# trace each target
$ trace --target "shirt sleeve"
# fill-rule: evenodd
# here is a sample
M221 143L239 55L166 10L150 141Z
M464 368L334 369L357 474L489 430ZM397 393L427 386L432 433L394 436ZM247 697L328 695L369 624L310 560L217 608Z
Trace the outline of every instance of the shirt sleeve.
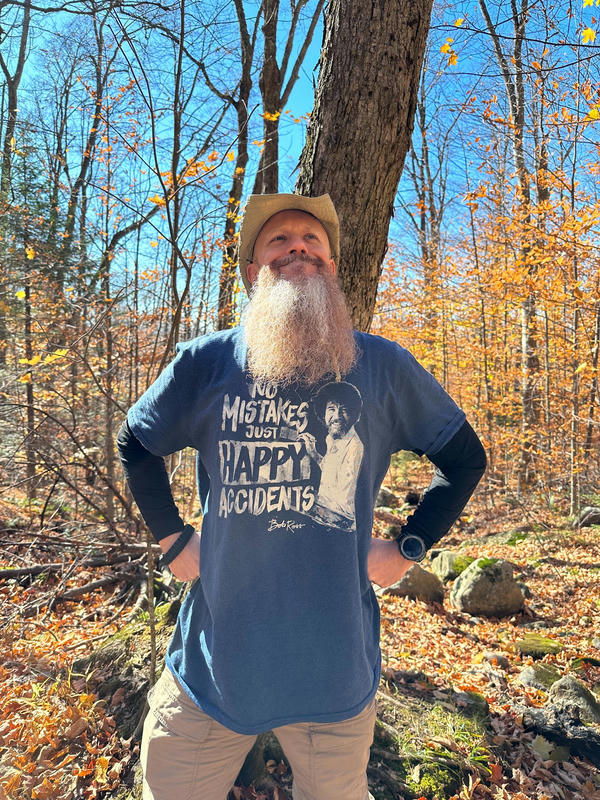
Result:
M428 549L445 535L460 515L485 471L487 459L483 446L468 421L464 421L462 426L446 445L429 458L436 467L432 481L412 515L408 519L403 531L421 536Z
M394 411L395 423L392 453L401 450L410 450L420 455L425 454L429 457L440 451L462 426L466 418L464 413L439 383L408 351L397 346L399 353L396 369L392 376L392 392L395 399L395 407Z
M119 432L117 439L118 450L128 486L144 520L157 542L169 535L183 530L184 524L173 498L163 458L150 453L133 434L126 419Z
M189 430L188 414L184 410L190 409L192 400L190 390L194 368L188 347L177 345L177 355L152 384L129 410L127 420L132 433L151 454L158 456L165 456L183 449L191 444Z

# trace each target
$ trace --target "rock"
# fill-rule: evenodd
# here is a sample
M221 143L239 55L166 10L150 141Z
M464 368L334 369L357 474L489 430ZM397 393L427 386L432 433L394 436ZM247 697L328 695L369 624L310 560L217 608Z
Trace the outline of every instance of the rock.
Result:
M442 602L444 597L444 588L442 583L437 576L419 566L419 564L414 564L404 576L401 580L385 589L386 594L409 597L413 599L417 599L436 602Z
M431 563L431 569L444 583L456 579L475 559L467 556L461 555L450 550L441 550L436 554Z
M397 498L393 491L388 487L382 485L378 493L375 504L375 508L385 507L389 508L394 507L398 504Z
M527 629L534 630L538 630L558 627L562 623L558 620L548 619L540 619L542 620L537 620L523 624L522 627Z
M508 670L510 665L508 658L504 655L498 652L486 651L483 655L483 660L487 662L504 670Z
M541 658L545 655L556 654L563 649L563 645L555 640L535 633L527 632L523 638L514 642L514 647L521 655L528 656L535 658Z
M529 686L543 690L547 690L557 681L561 679L561 672L556 668L547 664L538 663L527 667L523 669L515 680L515 683L524 686Z
M594 723L600 723L600 704L591 691L573 676L568 675L555 682L552 686L549 692L548 702L556 708L568 706L574 706L578 709L580 718L585 722Z
M532 593L528 586L523 582L523 581L520 580L516 581L517 584L521 590L524 597L528 599L532 597Z
M453 586L450 597L451 603L460 610L472 614L490 617L501 617L513 614L522 609L524 604L523 594L513 577L513 568L508 562L499 559L479 558L467 567L457 578Z
M520 542L526 540L530 534L530 526L525 525L512 530L505 534L504 544L514 546Z
M577 517L572 524L572 528L585 527L600 524L600 508L591 506L587 506L581 509Z
M600 659L590 656L581 656L573 659L570 664L570 669L576 672L580 672L584 671L589 666L596 667L600 666ZM600 641L598 645L600 648Z
M414 491L408 491L404 499L405 504L412 507L416 507L419 503L421 499L421 493Z
M388 525L385 532L388 537L392 539L396 539L402 531L402 526L399 524L391 524L393 525Z
M375 513L380 515L380 519L382 514L388 515L392 517L396 517L397 518L392 507L383 505L375 507Z
M465 713L470 716L487 717L489 714L489 705L484 695L475 691L453 691L451 695L453 701L457 706L462 707Z

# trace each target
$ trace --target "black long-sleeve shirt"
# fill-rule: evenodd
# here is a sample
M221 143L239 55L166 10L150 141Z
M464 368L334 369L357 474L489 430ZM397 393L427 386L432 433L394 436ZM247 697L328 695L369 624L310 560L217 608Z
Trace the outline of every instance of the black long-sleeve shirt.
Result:
M405 531L421 536L429 548L444 536L461 513L485 470L486 464L486 455L481 443L469 423L465 421L463 425L444 447L435 454L428 457L436 468L432 481L414 512L407 520ZM163 458L152 454L142 445L132 432L126 419L118 434L117 443L127 482L144 520L157 541L184 528L184 524L173 498Z

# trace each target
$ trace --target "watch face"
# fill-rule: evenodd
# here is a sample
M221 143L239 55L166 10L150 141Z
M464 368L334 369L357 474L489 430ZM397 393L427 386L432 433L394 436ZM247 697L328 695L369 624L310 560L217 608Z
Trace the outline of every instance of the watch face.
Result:
M425 546L423 540L419 537L415 535L407 535L401 542L401 552L404 557L410 560L420 560L425 554Z

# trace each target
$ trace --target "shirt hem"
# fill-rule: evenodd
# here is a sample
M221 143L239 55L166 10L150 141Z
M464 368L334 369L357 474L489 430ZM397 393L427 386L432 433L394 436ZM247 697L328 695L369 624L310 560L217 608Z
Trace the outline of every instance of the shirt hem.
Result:
M377 661L373 686L365 698L351 708L341 712L319 715L312 714L306 715L296 715L270 720L254 725L242 725L231 719L228 715L224 714L216 707L209 703L202 701L193 694L185 682L175 669L168 655L165 659L165 663L179 683L181 687L201 711L208 715L220 724L236 733L247 735L256 735L282 727L286 725L301 723L334 723L349 719L359 714L371 701L376 693L380 679L381 661L380 656Z

